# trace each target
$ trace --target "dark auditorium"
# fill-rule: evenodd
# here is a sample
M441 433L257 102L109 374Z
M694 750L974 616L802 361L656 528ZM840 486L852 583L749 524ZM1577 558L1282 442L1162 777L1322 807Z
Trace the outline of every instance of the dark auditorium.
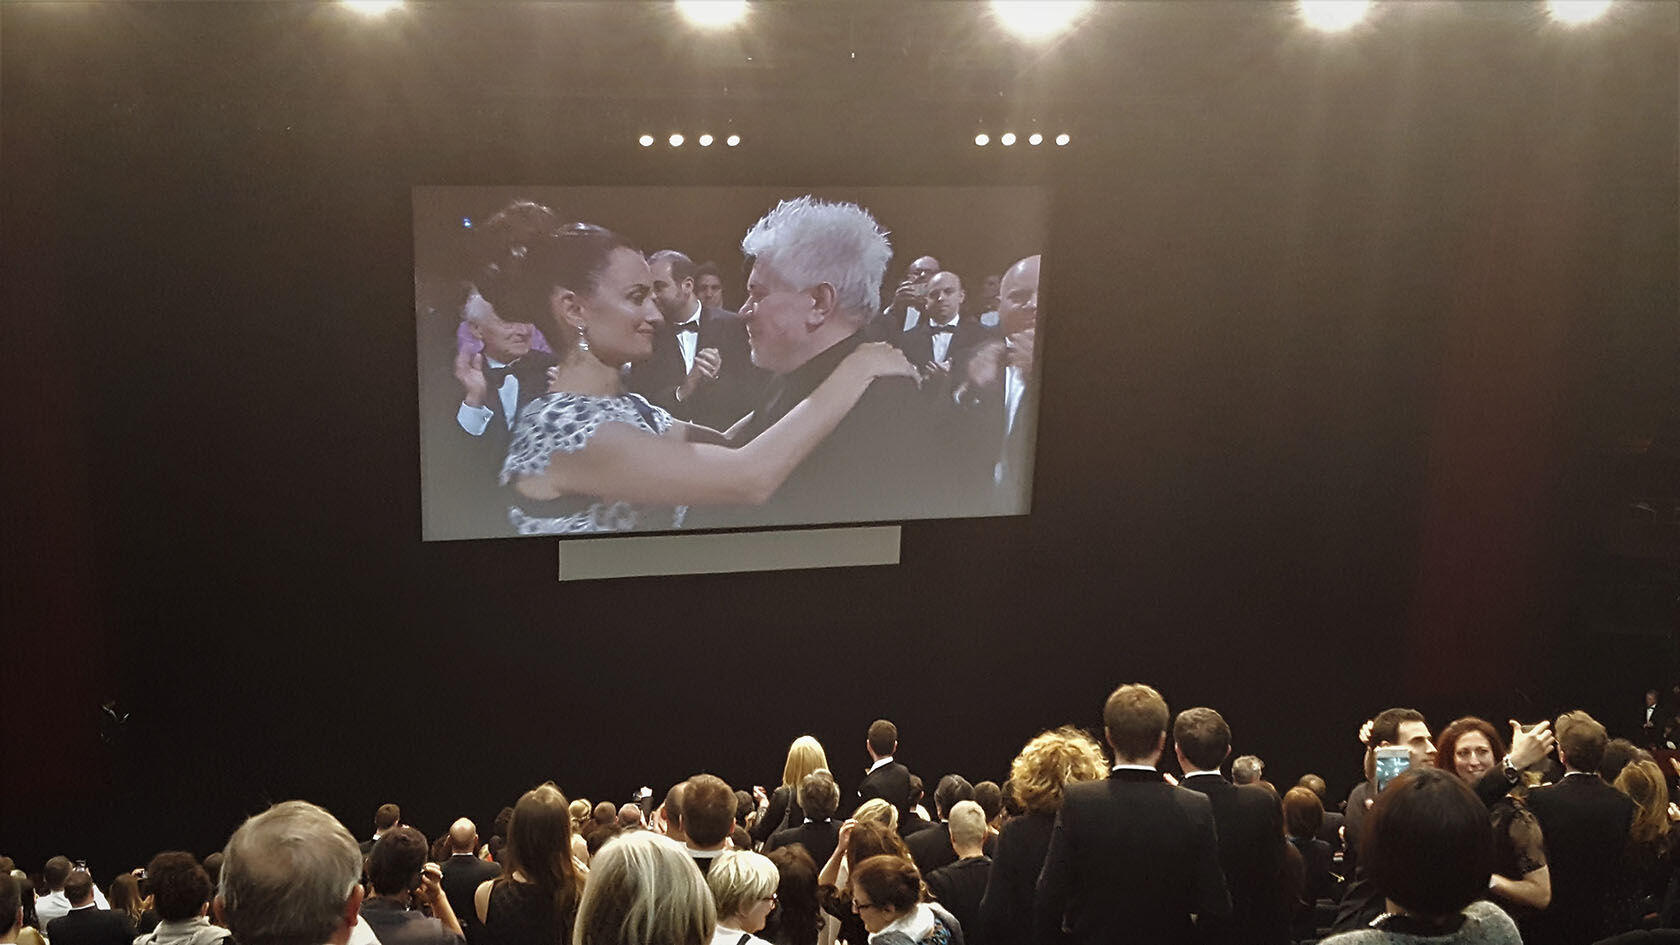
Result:
M0 945L1680 945L1680 0L0 0L0 304L9 359L0 574Z

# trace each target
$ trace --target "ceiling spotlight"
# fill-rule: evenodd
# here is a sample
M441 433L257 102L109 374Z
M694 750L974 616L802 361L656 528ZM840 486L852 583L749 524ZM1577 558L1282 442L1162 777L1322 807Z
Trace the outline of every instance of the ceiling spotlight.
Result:
M643 147L651 147L655 142L655 138L650 134L643 134L638 138L639 144Z
M726 138L725 143L727 146L732 148L738 146L741 141L740 135L732 134Z
M353 11L368 16L379 16L401 7L403 5L402 0L341 0L342 4Z
M690 23L703 28L716 28L734 25L745 17L747 10L746 0L677 0L677 8Z
M1611 5L1611 0L1549 0L1547 7L1551 18L1559 22L1572 25L1582 24L1596 19L1605 13Z
M1371 7L1371 0L1297 0L1299 15L1308 26L1321 31L1334 32L1348 29L1356 25L1365 18Z
M679 133L674 133L669 137L668 142L671 147L680 147L684 142L684 136Z
M991 11L994 18L1007 30L1026 40L1043 40L1062 32L1073 26L1091 7L1089 0L991 0Z
M1043 140L1042 134L1035 132L1029 136L1028 141L1029 145L1033 146L1037 146L1041 144Z
M1004 146L1013 146L1016 142L1016 135L1012 132L1005 132L1000 138L1000 143Z
M990 140L989 136L983 132L975 136L974 141L975 145L983 147L989 144Z
M1060 133L1055 139L1055 144L1058 146L1065 146L1071 141L1069 134L1065 133Z
M712 135L708 134L703 134L698 137L697 142L701 147L708 147L713 143L714 139Z

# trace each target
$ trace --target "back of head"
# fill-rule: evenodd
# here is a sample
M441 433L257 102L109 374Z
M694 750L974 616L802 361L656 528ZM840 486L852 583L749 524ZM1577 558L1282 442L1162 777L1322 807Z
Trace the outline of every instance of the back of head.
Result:
M988 823L996 820L1003 810L1003 793L1001 787L995 782L987 780L977 783L974 787L974 800L981 808Z
M126 913L137 922L144 911L138 878L131 873L118 875L112 882L107 896L111 911Z
M427 859L428 852L426 838L414 827L400 826L386 832L375 844L369 856L366 871L373 890L380 895L399 895L417 888L420 880L420 871Z
M1597 771L1608 782L1615 782L1626 766L1638 758L1641 750L1629 740L1621 738L1607 740Z
M951 842L956 848L976 848L982 845L987 834L987 819L982 808L974 800L961 800L953 805L948 817Z
M1323 808L1318 795L1308 788L1299 786L1290 789L1284 795L1282 801L1286 830L1289 836L1299 838L1310 838L1315 836L1323 823Z
M325 810L303 801L287 801L249 819L234 832L225 849L219 889L228 926L240 945L318 945L329 940L344 918L347 902L360 877L363 862L357 843L347 830Z
M1025 812L1031 814L1052 814L1060 809L1066 783L1105 779L1109 769L1099 744L1084 732L1069 725L1040 733L1028 742L1012 763L1011 775L1016 797Z
M594 821L599 824L604 824L613 822L615 818L621 816L622 808L616 808L611 801L602 801L594 807L592 815ZM627 804L623 806L634 806Z
M724 853L715 859L706 874L706 882L711 891L720 920L726 920L741 913L759 901L771 897L776 891L780 877L776 865L762 854L743 850L732 850Z
M744 825L749 814L756 810L756 803L752 794L744 790L736 789L734 793L736 802L735 811L735 822L738 827Z
M1397 904L1426 916L1443 917L1454 914L1485 894L1493 862L1492 833L1486 807L1459 778L1437 767L1412 768L1395 779L1378 795L1361 828L1362 863L1378 888Z
M48 891L56 891L62 889L72 869L71 861L63 856L55 856L46 861L44 866L42 876L43 883Z
M740 250L758 266L768 266L791 290L802 292L825 282L833 287L838 308L860 326L880 309L880 289L893 251L886 232L867 211L852 203L835 203L804 196L782 201L749 229L742 241Z
M803 735L796 739L790 746L784 767L782 785L795 789L807 775L819 770L830 770L825 752L818 740L809 735Z
M1608 739L1605 727L1584 711L1577 710L1563 714L1558 718L1554 727L1558 746L1563 755L1566 767L1572 770L1588 772L1596 772L1602 763Z
M568 344L570 335L558 321L550 302L557 288L567 289L584 298L593 295L600 276L619 249L637 250L625 237L606 228L581 222L552 226L547 220L537 220L532 226L486 248L487 257L476 281L482 295L504 320L536 324L553 343L562 338Z
M568 810L575 828L580 827L592 817L595 806L586 799L578 798L571 801ZM611 810L612 806L609 801L606 806Z
M1195 707L1179 713L1173 725L1173 738L1178 749L1198 771L1218 771L1230 750L1231 732L1225 720L1216 710L1205 707Z
M207 904L212 894L209 876L190 853L177 851L158 853L146 866L146 875L158 917L165 921L179 921L194 918Z
M1238 785L1253 784L1259 782L1263 776L1264 768L1263 761L1255 755L1243 755L1233 760L1232 767L1232 781Z
M853 813L853 818L861 824L868 823L890 830L896 831L898 824L898 815L896 807L882 798L873 798L860 805Z
M91 875L83 870L73 870L65 880L63 890L67 900L73 906L80 905L92 900L94 885Z
M582 879L573 861L569 801L553 783L545 783L523 794L516 804L510 824L504 860L504 875L510 877L516 871L555 901L556 915L566 915L581 891Z
M1399 744L1398 728L1404 722L1427 722L1422 713L1414 709L1397 707L1384 710L1372 719L1370 743L1373 747L1383 744Z
M17 930L16 925L17 919L22 903L22 892L20 883L8 873L0 876L0 935L8 935Z
M707 945L717 922L717 910L710 891L696 864L684 851L648 832L630 832L605 845L591 862L591 874L578 909L573 942L577 945Z
M387 830L397 825L401 819L400 807L393 803L387 803L380 806L376 811L374 819L375 829L379 831Z
M213 891L219 888L221 869L225 858L222 851L218 850L206 856L202 864L205 871L210 880Z
M881 855L897 856L910 861L911 855L903 840L895 830L873 822L859 821L853 829L846 855L846 862L853 865L871 857Z
M793 843L770 852L767 856L778 870L777 905L775 913L778 918L778 933L774 940L792 945L815 945L819 928L822 923L817 891L818 867L803 845Z
M898 737L896 726L891 721L884 719L878 719L869 726L867 734L867 740L870 748L876 755L885 756L890 755L894 752Z
M683 796L686 786L686 782L678 782L669 789L662 806L666 823L671 828L674 835L680 836L683 830Z
M1297 786L1305 788L1312 792L1318 799L1321 806L1327 794L1327 785L1323 778L1312 772L1301 777L1297 782Z
M897 856L879 855L862 860L852 869L850 883L853 890L862 892L871 904L901 911L908 910L920 901L922 888L920 873L911 861Z
M730 834L734 825L735 798L731 787L720 778L709 774L698 774L688 780L683 791L683 825L689 841L697 846L710 847L722 843Z
M1169 711L1166 702L1156 690L1146 684L1127 684L1119 687L1108 697L1103 710L1104 725L1118 759L1141 761L1153 755L1160 747L1168 725Z
M1630 839L1636 844L1645 845L1657 843L1668 836L1671 826L1668 815L1669 795L1661 769L1653 761L1635 760L1626 765L1618 774L1613 785L1635 802L1636 809L1630 831Z
M644 817L640 806L630 803L625 803L618 808L616 820L618 826L623 827L641 826L644 822Z
M971 801L974 797L974 788L968 780L957 774L948 774L942 777L935 791L935 801L936 809L941 817L947 818L954 804L960 801Z
M460 818L451 825L447 835L449 847L449 852L456 854L474 854L478 837L475 823L466 818Z
M807 775L801 780L796 793L796 799L800 808L809 819L816 820L831 819L837 810L840 798L838 786L827 771L818 771Z

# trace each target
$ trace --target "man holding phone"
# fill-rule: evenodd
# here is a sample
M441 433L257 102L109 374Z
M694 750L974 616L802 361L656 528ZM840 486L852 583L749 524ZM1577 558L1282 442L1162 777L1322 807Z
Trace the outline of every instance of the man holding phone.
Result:
M1386 897L1365 876L1358 863L1358 839L1362 821L1380 786L1410 767L1433 766L1436 750L1426 718L1417 709L1395 707L1383 711L1367 723L1368 732L1361 730L1366 745L1365 770L1368 779L1355 786L1348 799L1344 822L1345 842L1344 867L1353 877L1332 928L1339 932L1363 927L1383 912Z

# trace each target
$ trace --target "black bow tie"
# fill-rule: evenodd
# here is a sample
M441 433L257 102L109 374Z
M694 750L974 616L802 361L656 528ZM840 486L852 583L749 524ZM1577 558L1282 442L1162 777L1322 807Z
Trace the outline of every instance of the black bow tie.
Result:
M505 380L514 370L514 365L510 364L499 367L492 366L487 364L483 370L488 387L493 390L499 390Z
M930 332L935 335L942 334L954 334L956 328L954 324L948 324L944 325L930 325Z
M674 327L674 331L679 333L686 332L698 333L698 318L694 318L679 324Z

